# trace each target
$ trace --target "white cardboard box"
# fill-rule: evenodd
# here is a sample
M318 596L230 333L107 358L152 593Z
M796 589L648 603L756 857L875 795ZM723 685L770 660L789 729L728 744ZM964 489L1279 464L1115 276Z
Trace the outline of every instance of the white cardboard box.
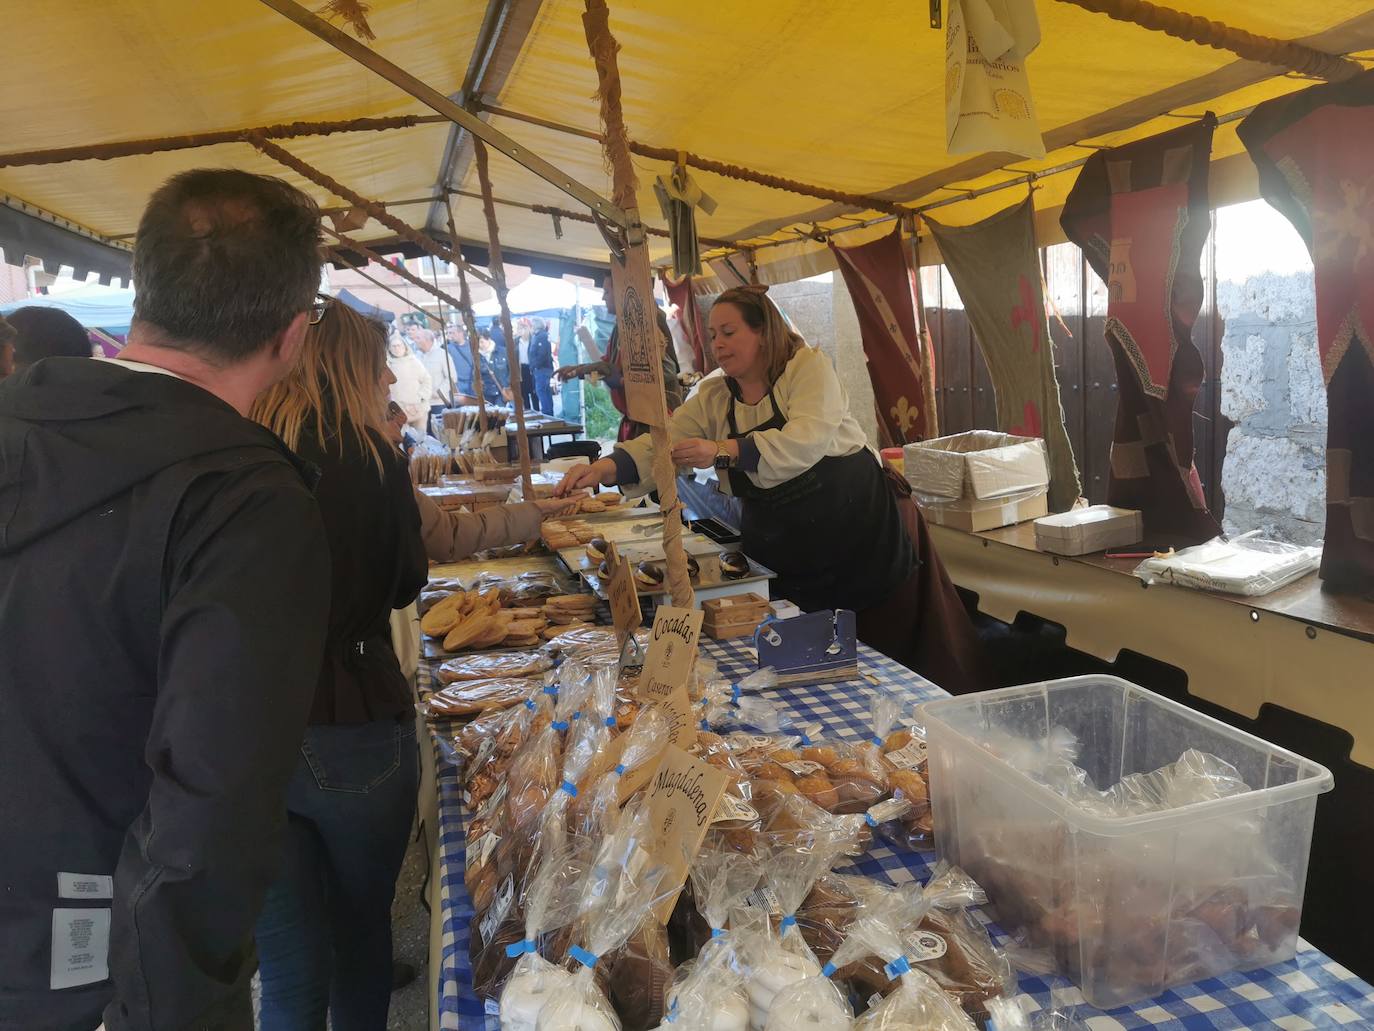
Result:
M928 522L963 530L967 532L977 532L1022 522L1042 516L1047 512L1047 488L1042 488L1008 498L947 500L917 497L922 513Z
M984 430L967 432L906 445L904 449L904 467L906 478L918 493L934 499L992 500L1024 495L1049 485L1044 440Z
M1107 505L1093 505L1039 518L1035 520L1036 545L1039 550L1062 555L1077 556L1138 543L1143 537L1142 519L1140 511L1117 508Z

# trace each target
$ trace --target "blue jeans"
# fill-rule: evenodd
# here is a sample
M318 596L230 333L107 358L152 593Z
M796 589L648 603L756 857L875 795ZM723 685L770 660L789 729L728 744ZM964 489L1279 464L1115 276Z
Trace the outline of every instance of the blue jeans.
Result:
M392 984L391 906L414 817L419 773L413 716L406 716L359 725L325 725L308 727L287 798L289 823L283 872L269 892L256 928L262 986L261 1031L324 1031L328 1011L334 1031L385 1031Z
M533 381L533 388L537 398L539 411L547 415L554 415L551 385L550 381L553 374L553 367L538 367L531 370Z

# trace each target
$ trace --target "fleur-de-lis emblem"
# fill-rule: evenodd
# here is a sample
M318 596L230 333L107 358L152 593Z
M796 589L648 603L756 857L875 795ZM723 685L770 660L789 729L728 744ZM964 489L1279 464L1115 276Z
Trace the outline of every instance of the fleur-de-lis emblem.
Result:
M897 422L904 439L909 429L916 423L919 417L919 408L909 402L908 397L900 396L895 406L890 408L890 414Z

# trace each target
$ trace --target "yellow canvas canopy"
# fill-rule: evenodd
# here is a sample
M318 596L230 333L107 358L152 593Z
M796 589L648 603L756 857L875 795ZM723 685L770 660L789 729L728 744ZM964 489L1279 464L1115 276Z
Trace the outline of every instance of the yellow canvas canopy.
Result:
M929 28L927 5L906 0L760 0L754 3L625 0L612 5L627 123L632 139L822 186L916 206L945 200L938 218L951 225L972 222L1024 196L1025 185L971 197L966 194L1041 170L1037 205L1050 240L1058 207L1074 181L1076 168L1053 171L1089 155L1091 144L1116 144L1162 131L1209 108L1224 120L1215 141L1217 200L1255 196L1253 176L1227 116L1310 83L1299 76L1049 0L1038 4L1044 40L1027 64L1048 155L1037 162L1000 154L950 158L944 150L944 31ZM256 0L151 0L114 6L95 0L70 0L9 18L6 60L0 64L0 151L8 153L279 124L417 114L433 120L406 128L279 140L288 151L415 225L446 236L441 190L452 187L458 235L469 242L486 240L470 139L413 98ZM375 0L367 17L377 38L368 45L445 95L588 132L598 130L596 80L583 32L581 0ZM223 164L286 177L332 208L344 202L240 142L149 155L0 168L0 191L115 241L130 241L146 197L165 177L188 167ZM718 202L713 215L697 214L702 238L754 245L764 280L784 280L832 267L827 249L797 231L839 229L881 215L694 169L697 182ZM1335 54L1357 54L1374 47L1374 12L1355 0L1296 5L1287 0L1200 0L1187 5L1191 13ZM603 264L607 248L594 225L563 219L557 237L551 215L504 204L497 210L508 249ZM483 118L605 197L611 191L601 145L594 139L488 111ZM492 172L497 198L578 210L569 195L493 150ZM669 162L637 158L640 210L650 224L660 221L651 185ZM354 235L365 241L392 239L392 231L372 220ZM852 244L892 228L890 221L839 238ZM659 265L668 258L668 240L650 237L651 257Z

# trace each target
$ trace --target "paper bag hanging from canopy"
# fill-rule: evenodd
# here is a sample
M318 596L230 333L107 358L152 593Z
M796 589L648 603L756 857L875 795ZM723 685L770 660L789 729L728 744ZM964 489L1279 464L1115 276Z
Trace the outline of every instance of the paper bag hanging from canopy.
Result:
M1366 592L1374 587L1374 338L1374 182L1371 178L1374 134L1374 76L1368 73L1348 81L1323 85L1261 104L1239 125L1239 134L1259 168L1261 195L1290 220L1307 243L1314 265L1319 356L1328 398L1327 457L1327 518L1320 576L1335 589Z
M1198 123L1117 148L1099 151L1085 164L1063 208L1061 223L1068 237L1082 249L1089 264L1108 286L1108 309L1104 334L1114 360L1118 385L1118 406L1111 453L1108 504L1140 510L1149 542L1194 543L1215 537L1221 529L1207 508L1193 457L1193 405L1204 374L1202 360L1191 335L1204 296L1199 257L1209 231L1208 166L1215 119L1210 113Z
M674 272L679 277L698 275L702 272L694 210L701 208L708 216L716 211L716 202L699 187L689 173L685 162L680 160L668 174L657 177L654 184L654 190L668 228Z
M846 248L830 242L856 311L885 446L896 446L933 436L933 413L926 413L924 383L930 371L922 366L912 286L899 225L892 232L868 243Z
M1028 199L971 226L947 227L926 219L961 298L990 373L997 400L998 426L1003 432L1045 439L1050 469L1049 509L1055 512L1067 511L1078 501L1080 485L1077 470L1065 427L1042 289L1041 272L1035 245L1032 202Z
M1039 130L1025 65L1026 58L1040 42L1040 31L1033 0L949 0L946 39L945 99L947 147L948 154L1007 152L1040 159L1047 154Z

